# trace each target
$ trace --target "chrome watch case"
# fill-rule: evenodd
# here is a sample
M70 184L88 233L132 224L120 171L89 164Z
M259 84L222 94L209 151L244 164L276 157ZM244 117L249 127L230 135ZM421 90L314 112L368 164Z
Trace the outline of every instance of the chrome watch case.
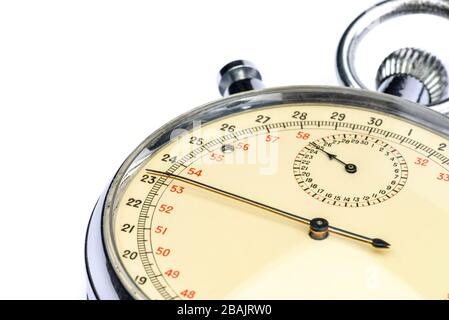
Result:
M254 90L229 96L192 110L174 119L147 137L127 158L116 173L99 199L94 209L90 220L86 237L85 254L88 279L88 299L144 299L145 297L126 271L120 260L113 242L112 225L114 218L114 208L116 196L127 183L128 178L132 175L135 169L146 159L176 136L190 130L196 124L200 123L204 124L227 115L243 112L275 105L296 104L344 105L354 108L374 111L402 118L449 139L449 118L427 107L390 95L363 90L340 87L316 86L291 86L285 87Z

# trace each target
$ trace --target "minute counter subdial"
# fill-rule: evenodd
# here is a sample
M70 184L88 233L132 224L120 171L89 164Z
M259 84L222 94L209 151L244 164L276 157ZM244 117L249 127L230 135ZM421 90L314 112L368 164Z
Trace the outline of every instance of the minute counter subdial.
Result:
M380 203L393 197L404 187L408 176L408 168L405 160L396 148L388 143L378 138L360 134L351 134L338 134L321 138L309 144L298 153L293 166L295 176L300 187L308 194L321 202L337 206L352 207L363 207Z

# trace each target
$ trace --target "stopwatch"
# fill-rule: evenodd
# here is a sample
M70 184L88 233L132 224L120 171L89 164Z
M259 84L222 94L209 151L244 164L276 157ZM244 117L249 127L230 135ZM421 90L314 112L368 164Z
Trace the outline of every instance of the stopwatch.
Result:
M449 231L449 107L444 101L447 85L447 74L441 62L431 54L416 48L399 49L386 57L379 69L376 80L379 92L365 90L355 71L353 60L355 50L363 35L380 21L399 15L423 12L449 17L449 3L445 1L388 1L371 8L356 19L342 36L337 55L337 65L342 83L353 88L318 86L295 86L264 89L260 72L249 61L239 60L227 64L219 73L219 89L224 98L192 110L167 123L147 138L127 157L96 204L89 225L86 242L86 262L89 281L88 298L93 299L402 299L447 299L449 292Z

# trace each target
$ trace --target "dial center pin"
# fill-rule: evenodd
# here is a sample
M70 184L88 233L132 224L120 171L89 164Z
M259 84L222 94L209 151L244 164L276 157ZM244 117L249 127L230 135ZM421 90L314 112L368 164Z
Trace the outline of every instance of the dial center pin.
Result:
M327 220L323 218L315 218L310 221L310 226L309 235L312 239L317 240L323 240L327 238L329 234L329 224Z
M357 166L354 164L350 163L345 165L345 171L348 173L356 173L357 171Z

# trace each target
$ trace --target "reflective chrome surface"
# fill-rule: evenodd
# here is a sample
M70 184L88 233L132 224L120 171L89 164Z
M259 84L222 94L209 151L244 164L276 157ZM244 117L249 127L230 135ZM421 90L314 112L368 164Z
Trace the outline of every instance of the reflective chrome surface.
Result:
M262 77L260 73L252 62L245 60L235 60L225 65L219 72L217 81L220 94L225 97L234 94L242 92L264 88Z
M113 241L113 224L115 198L126 182L127 178L139 164L178 134L190 129L194 123L201 121L205 123L227 115L247 110L294 103L323 104L333 104L348 105L355 108L368 109L398 116L420 125L442 136L449 137L449 118L420 105L389 95L362 90L338 87L312 86L297 86L250 91L230 96L197 108L178 117L153 133L136 148L121 166L105 192L100 198L92 215L87 237L86 250L86 263L92 290L88 297L99 299L129 299L131 291L137 298L145 298L127 273L121 262ZM119 281L117 275L121 277Z
M445 96L448 85L448 78L446 70L443 64L438 58L430 53L420 49L414 48L403 48L393 52L385 58L378 69L376 79L376 86L378 91L395 95L417 103L426 105L439 103Z
M360 42L368 32L381 23L392 18L405 15L416 14L429 14L438 16L449 19L449 1L445 0L389 0L380 3L372 7L361 14L351 23L344 33L340 41L337 52L337 69L341 82L345 85L351 87L367 89L358 76L354 64L356 50ZM449 99L438 104L430 106L431 109L449 115Z

